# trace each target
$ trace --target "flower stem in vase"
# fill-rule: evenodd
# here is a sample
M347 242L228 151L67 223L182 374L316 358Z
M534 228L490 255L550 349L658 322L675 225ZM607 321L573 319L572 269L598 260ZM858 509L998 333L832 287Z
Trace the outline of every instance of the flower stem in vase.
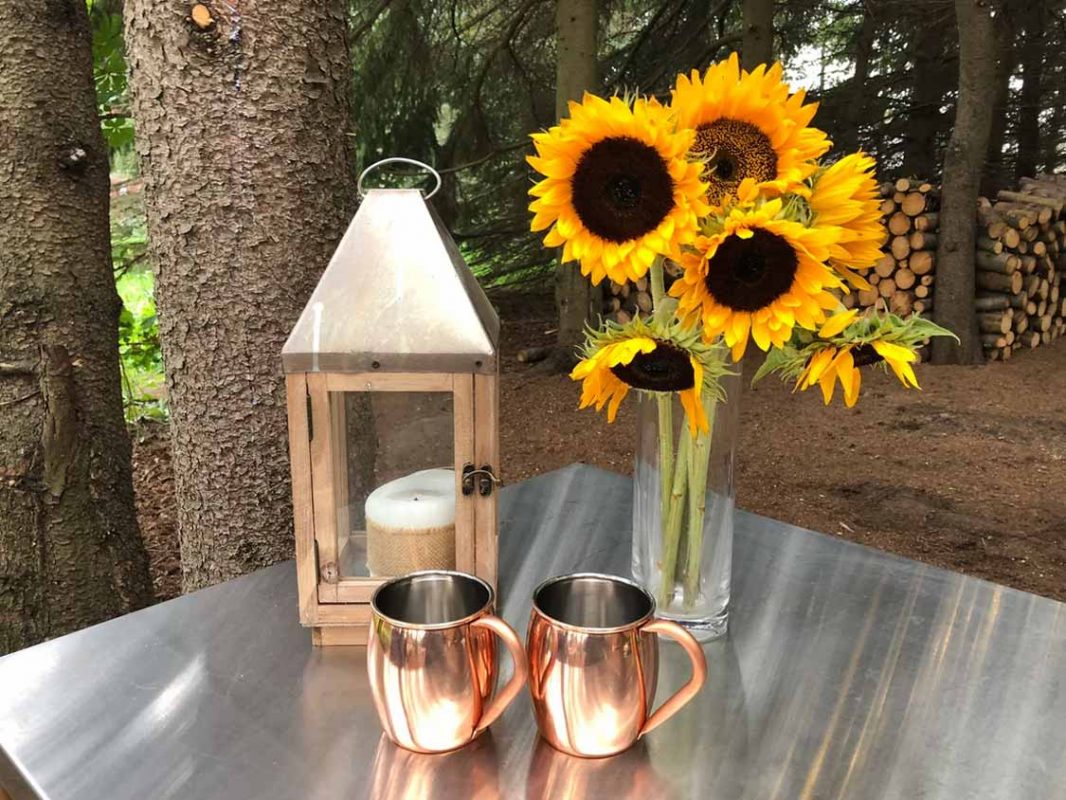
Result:
M697 603L699 595L703 537L706 508L707 482L711 449L718 401L704 397L703 401L708 421L708 431L699 435L689 453L688 463L689 477L689 511L687 541L687 555L683 570L684 606L690 609Z
M677 562L680 540L682 515L684 511L690 446L691 437L686 429L682 429L673 474L670 480L666 515L663 519L661 573L661 581L659 602L663 609L668 607L672 599L677 577Z
M658 414L659 452L661 488L661 524L665 525L669 514L672 482L671 481L674 470L674 455L672 439L673 427L672 398L668 396L658 396L657 400Z
M669 511L669 500L671 488L671 479L674 469L674 453L672 445L673 423L673 415L672 398L667 395L661 395L657 398L658 414L659 449L661 488L661 524L665 525ZM653 310L660 310L665 294L663 260L662 256L657 256L653 262L649 271L653 305Z

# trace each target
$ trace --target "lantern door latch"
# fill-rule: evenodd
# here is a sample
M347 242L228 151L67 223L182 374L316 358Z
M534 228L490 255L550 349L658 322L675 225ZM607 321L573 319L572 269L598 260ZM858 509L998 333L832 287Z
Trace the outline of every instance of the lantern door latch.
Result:
M494 474L490 465L483 465L479 468L475 468L474 464L468 463L463 466L461 487L463 496L469 496L475 491L475 478L478 492L481 496L490 496L495 485L500 483L499 478Z

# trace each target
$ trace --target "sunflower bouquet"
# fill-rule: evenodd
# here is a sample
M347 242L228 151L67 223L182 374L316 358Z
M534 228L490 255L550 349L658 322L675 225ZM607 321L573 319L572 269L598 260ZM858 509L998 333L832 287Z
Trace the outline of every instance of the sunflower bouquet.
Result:
M781 64L742 71L735 54L704 72L678 76L667 105L653 98L584 96L554 128L532 135L536 154L526 160L542 177L531 189L532 228L595 283L650 280L654 308L647 317L590 330L571 379L582 381L581 407L605 408L611 422L631 389L658 403L659 497L655 588L664 611L690 612L699 602L705 509L704 492L716 412L726 399L722 382L737 371L750 342L767 355L755 379L773 372L793 381L799 391L818 384L828 405L839 381L847 407L858 401L862 366L880 364L892 370L906 388L918 386L913 368L918 348L928 337L952 334L917 315L906 319L878 310L862 314L845 308L840 298L852 288L870 288L860 273L878 260L886 235L881 219L873 159L861 152L825 163L831 143L825 133L811 125L817 106L783 82ZM680 400L686 422L675 441L672 418L675 396ZM663 264L670 261L679 275L668 288Z

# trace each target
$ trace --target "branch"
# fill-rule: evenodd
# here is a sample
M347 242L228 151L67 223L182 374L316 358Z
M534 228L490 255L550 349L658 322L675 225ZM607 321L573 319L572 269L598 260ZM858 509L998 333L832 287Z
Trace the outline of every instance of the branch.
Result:
M453 29L457 39L461 40L462 35L489 17L502 7L506 6L510 0L501 0L501 1L478 14L464 24L461 30Z
M473 89L474 105L480 105L481 90L489 69L497 54L504 49L523 23L529 10L543 0L525 0L521 7L516 10L514 17L493 48L487 55L480 71L475 79Z
M530 142L524 141L508 145L492 150L487 154L473 161L447 168L437 170L438 173L442 175L458 172L478 166L501 154L528 147L530 146Z
M37 368L36 364L32 362L0 362L0 375L31 375L36 374Z
M483 238L489 238L503 236L513 236L521 234L528 233L528 227L523 225L522 227L512 228L484 229L479 231L461 232L456 231L451 233L453 237L458 240L465 240Z
M609 88L613 89L617 87L620 80L628 71L634 60L638 51L642 45L647 39L657 24L660 18L665 12L668 6L667 4L662 4L653 17L643 29L637 38L628 49L628 53L624 62L618 69L615 77L612 81Z
M0 402L0 407L16 404L41 394L41 389L36 389L26 394Z
M380 0L378 6L372 11L367 20L351 31L349 37L350 43L355 43L375 24L378 19L390 5L391 0Z

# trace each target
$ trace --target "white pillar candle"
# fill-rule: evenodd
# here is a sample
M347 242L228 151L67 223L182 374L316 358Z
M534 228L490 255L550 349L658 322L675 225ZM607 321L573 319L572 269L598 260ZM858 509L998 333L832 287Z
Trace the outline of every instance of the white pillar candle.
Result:
M420 471L384 484L369 495L365 505L368 540L368 567L372 576L386 576L402 574L420 569L455 568L454 535L456 495L454 470L437 468Z

